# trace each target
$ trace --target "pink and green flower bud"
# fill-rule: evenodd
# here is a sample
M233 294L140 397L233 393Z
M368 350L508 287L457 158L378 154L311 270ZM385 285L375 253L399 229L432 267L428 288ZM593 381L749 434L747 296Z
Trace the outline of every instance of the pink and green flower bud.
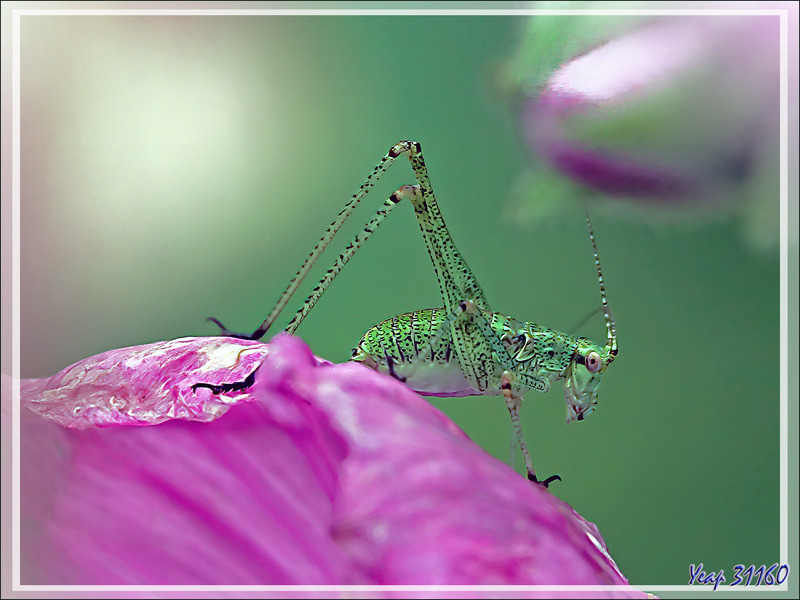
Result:
M521 132L538 170L532 174L524 201L535 205L518 208L530 215L542 209L537 203L575 198L610 199L632 207L648 207L639 214L665 214L724 216L741 213L753 240L766 247L777 241L779 194L779 20L777 16L656 17L636 20L615 17L577 16L567 20L538 15L532 19L527 39L508 72L518 95Z

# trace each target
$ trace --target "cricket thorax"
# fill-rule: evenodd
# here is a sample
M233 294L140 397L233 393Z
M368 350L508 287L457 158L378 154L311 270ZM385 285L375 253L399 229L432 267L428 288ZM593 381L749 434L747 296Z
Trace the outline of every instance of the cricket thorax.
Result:
M578 344L578 339L532 323L524 323L515 327L516 322L511 319L500 338L506 347L509 354L521 368L532 373L541 374L563 373L570 363Z

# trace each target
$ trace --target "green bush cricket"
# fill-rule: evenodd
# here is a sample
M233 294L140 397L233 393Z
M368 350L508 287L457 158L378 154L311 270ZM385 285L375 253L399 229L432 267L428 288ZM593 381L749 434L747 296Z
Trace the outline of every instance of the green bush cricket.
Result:
M568 421L582 420L596 408L598 385L618 352L614 317L608 305L594 234L587 215L608 338L605 347L584 338L558 332L532 322L522 322L492 310L477 280L455 246L436 202L419 142L405 140L393 146L337 216L290 282L273 309L259 328L250 335L231 332L217 319L209 317L227 336L256 340L261 338L277 318L319 256L360 201L400 155L407 155L418 183L403 186L393 193L327 271L284 330L289 333L294 332L347 262L378 227L397 203L407 199L412 203L439 285L444 307L417 310L392 317L370 328L355 347L351 359L399 380L417 393L438 396L503 395L506 401L516 438L522 451L529 479L546 487L559 475L538 480L520 426L519 411L524 394L531 389L546 392L554 381L563 379Z

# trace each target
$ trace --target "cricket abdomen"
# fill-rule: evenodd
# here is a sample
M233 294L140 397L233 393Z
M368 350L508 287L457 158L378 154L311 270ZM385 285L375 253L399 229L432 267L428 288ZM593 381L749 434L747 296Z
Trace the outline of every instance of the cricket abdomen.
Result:
M472 388L461 370L449 333L436 335L437 330L446 320L445 309L433 308L404 313L378 323L367 331L353 351L352 360L366 365L401 381L414 391L423 395L454 396L479 395L485 393Z

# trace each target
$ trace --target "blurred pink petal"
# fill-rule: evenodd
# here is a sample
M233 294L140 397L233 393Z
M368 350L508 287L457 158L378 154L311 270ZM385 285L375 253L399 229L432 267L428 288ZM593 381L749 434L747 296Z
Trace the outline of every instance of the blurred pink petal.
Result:
M599 531L564 503L485 453L434 407L396 381L356 364L332 365L315 358L300 340L282 335L268 345L223 338L192 338L112 351L80 362L51 379L23 382L22 459L22 582L28 584L459 584L463 585L628 584L608 554ZM590 592L591 597L645 597L631 587L629 591ZM200 382L221 388L194 387Z

